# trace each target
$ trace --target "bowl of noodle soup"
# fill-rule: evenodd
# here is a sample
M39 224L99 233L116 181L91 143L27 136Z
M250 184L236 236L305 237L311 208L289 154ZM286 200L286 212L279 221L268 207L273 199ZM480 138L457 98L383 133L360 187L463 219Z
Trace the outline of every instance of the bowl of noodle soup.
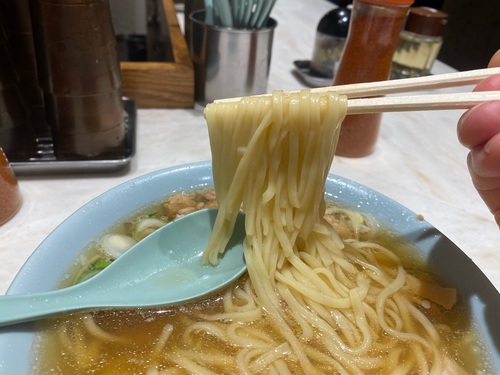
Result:
M239 211L245 211L245 240L242 247L248 272L222 291L182 305L151 308L84 312L0 330L0 367L9 373L136 374L160 375L175 374L409 374L495 374L500 368L500 295L472 261L436 229L414 213L378 193L357 183L329 174L342 120L347 112L347 98L330 93L314 93L307 90L295 93L274 92L270 95L209 104L205 110L213 161L165 169L127 182L92 200L61 224L35 251L13 282L9 294L37 292L75 284L102 270L131 245L161 226L191 211L218 205L218 213L201 262L216 266L231 236Z
M371 217L379 226L386 227L399 241L411 243L411 258L423 261L434 270L439 270L439 279L444 284L452 286L458 290L459 299L468 317L468 323L481 342L473 342L482 353L480 357L488 362L484 369L493 375L500 366L500 320L497 315L500 310L500 297L494 287L465 254L435 228L412 212L379 193L352 181L330 174L326 180L325 199L343 207L358 210ZM211 162L204 162L179 166L151 173L122 184L94 199L68 218L43 241L19 272L9 289L8 294L39 292L57 288L68 275L68 271L84 249L107 229L145 207L155 204L173 193L201 190L213 187ZM34 359L41 343L35 339L41 332L33 322L0 329L0 369L7 374L31 374L37 363ZM70 242L72 246L61 246ZM453 258L453 267L449 266Z

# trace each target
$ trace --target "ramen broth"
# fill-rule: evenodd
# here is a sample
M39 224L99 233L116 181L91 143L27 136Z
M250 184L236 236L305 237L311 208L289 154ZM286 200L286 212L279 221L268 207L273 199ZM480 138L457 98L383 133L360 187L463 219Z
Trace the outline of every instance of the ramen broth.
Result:
M212 363L210 369L214 374L233 374L238 372L235 366L235 359L245 342L236 343L228 341L225 331L231 321L224 318L224 306L230 301L238 306L246 305L253 292L248 276L244 275L236 282L225 290L201 300L179 306L149 309L114 310L74 314L64 317L45 320L39 323L37 338L35 342L35 374L188 374L182 367L200 361ZM465 374L480 373L485 374L492 373L491 368L471 323L470 313L460 301L450 310L422 299L420 308L440 332L447 355L462 367ZM213 190L187 194L175 195L176 204L172 204L172 197L161 203L149 206L105 233L131 234L135 223L143 217L159 218L167 222L189 211L215 205ZM438 279L421 258L417 257L410 244L373 222L368 233L359 233L359 239L377 243L388 248L401 258L406 270L417 278L433 283ZM259 315L260 308L255 305L254 318L249 326L241 325L245 332L240 335L248 340L272 341L276 343L276 355L282 359L293 374L303 373L288 347L282 344L283 339L267 320L265 314ZM73 284L96 258L108 258L100 252L98 241L94 241L77 261L64 285ZM343 237L352 236L348 224L343 223L343 215L336 213L326 217ZM269 373L266 363L269 359L263 354L255 353L259 358L260 367L255 365L250 370L256 373ZM334 373L334 368L323 365L318 370L325 373ZM377 371L366 374L379 374L384 372ZM295 327L297 335L300 327Z

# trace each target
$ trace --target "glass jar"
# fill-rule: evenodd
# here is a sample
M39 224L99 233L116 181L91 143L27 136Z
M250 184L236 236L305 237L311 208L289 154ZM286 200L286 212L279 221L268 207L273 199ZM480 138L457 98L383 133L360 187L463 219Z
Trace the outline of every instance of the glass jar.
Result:
M322 17L317 26L315 41L311 63L311 75L326 78L333 78L336 65L337 65L344 47L348 31L351 11L345 5L330 11Z
M393 55L398 42L400 33L413 0L354 0L353 5L349 30L344 50L333 81L334 85L379 81L383 81L389 78ZM374 151L380 127L381 113L375 114L347 115L342 125L336 151L337 155L352 157L360 157L368 155Z
M393 57L391 72L391 79L415 77L428 75L437 57L443 42L442 35L444 29L448 18L447 14L435 9L424 7L415 7L410 10L406 24L405 29L401 32L399 42Z

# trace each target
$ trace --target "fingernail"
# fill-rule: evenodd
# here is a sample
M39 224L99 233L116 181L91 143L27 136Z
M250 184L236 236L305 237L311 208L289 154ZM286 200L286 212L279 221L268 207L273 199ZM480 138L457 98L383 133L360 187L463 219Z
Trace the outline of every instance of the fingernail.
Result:
M457 129L456 129L459 140L461 137L463 125L464 123L470 115L470 114L473 109L474 108L471 108L463 114L462 115L459 119L457 123Z
M487 141L483 148L483 150L486 154L490 154L492 150L493 146L494 143L498 142L500 143L500 134L498 134L494 136L489 140ZM500 144L498 145L500 146Z
M457 125L458 130L460 131L460 128L461 130L463 124L470 115L474 109L476 107L473 107L465 112L460 118Z

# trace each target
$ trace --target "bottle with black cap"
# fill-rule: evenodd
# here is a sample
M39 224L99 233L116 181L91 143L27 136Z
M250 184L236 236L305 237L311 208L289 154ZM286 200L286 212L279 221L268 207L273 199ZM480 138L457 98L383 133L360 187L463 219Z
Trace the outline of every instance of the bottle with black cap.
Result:
M438 10L426 7L412 7L408 16L404 30L401 32L398 45L394 54L391 70L391 79L415 77L429 75L443 42L442 35L444 29L448 18L447 14Z
M351 11L349 7L353 0L335 0L334 3L338 5L338 8L331 10L322 17L318 24L316 32L315 43L311 63L310 74L314 76L329 78L333 78L335 67L339 60L345 43L349 26Z

